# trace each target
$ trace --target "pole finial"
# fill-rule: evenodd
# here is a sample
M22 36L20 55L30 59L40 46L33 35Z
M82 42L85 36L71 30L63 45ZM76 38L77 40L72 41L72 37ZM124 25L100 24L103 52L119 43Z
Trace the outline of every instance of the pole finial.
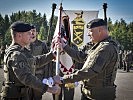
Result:
M107 3L103 3L104 16L104 19L106 22L107 25L107 17L106 13L107 9Z

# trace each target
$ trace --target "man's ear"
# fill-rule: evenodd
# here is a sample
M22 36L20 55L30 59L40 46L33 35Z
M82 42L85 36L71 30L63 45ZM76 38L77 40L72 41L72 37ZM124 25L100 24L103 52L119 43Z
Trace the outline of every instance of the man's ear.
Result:
M101 31L100 27L97 27L97 32L100 33L101 33Z
M101 34L103 31L103 27L99 27L98 32Z

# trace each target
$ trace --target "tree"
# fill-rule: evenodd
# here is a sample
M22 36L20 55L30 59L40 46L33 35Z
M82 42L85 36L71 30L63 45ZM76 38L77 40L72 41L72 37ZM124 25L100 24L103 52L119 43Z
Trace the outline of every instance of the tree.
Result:
M41 40L47 40L47 32L45 27L44 29L43 23L41 27L40 26L40 31L38 35L38 38Z
M12 23L19 20L22 21L35 25L37 29L37 32L39 32L39 36L38 34L39 39L44 40L46 40L48 36L49 29L50 23L50 19L48 23L45 12L42 17L41 13L37 13L36 10L31 10L33 11L19 11L15 13L13 13L9 16L10 15L6 15L5 14L4 19L0 13L0 27L1 39L0 44L10 44L11 40L11 37L9 27ZM120 21L116 20L113 24L111 18L109 18L108 21L108 28L110 35L120 43L124 48L124 49L129 50L133 50L133 22L132 22L128 24L126 22L124 19L120 19ZM50 32L51 37L53 37L55 30L58 16L54 16L53 19L52 26Z
M4 27L3 25L4 31L5 34L4 35L4 44L10 43L11 37L9 30L10 22L8 15L5 15L4 22Z
M0 29L1 37L0 46L4 45L4 30L5 32L3 25L4 27L4 19L0 13Z

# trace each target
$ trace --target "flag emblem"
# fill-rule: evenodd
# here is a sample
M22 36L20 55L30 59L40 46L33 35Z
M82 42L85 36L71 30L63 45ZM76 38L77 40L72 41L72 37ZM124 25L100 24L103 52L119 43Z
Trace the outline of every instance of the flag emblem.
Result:
M81 46L83 44L84 34L84 29L85 23L82 17L83 11L80 13L74 13L77 15L76 18L74 18L73 22L72 20L73 28L73 40L74 44L78 45L76 46Z

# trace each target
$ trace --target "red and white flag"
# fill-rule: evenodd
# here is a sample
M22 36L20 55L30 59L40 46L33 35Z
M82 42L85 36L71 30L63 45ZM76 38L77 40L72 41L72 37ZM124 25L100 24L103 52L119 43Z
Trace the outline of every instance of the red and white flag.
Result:
M93 19L98 17L98 11L90 11L68 10L60 10L60 13L59 14L57 23L55 31L53 38L56 37L61 37L65 39L65 40L69 42L67 43L73 42L76 46L80 48L81 46L81 49L83 45L89 42L89 38L86 33L87 33L87 29L86 26L89 21ZM60 68L59 68L61 72L65 75L66 75L70 74L74 72L74 68L75 68L72 58L65 52L64 52L60 54Z
M69 17L67 16L62 16L62 15L63 9L60 13L62 14L59 14L57 23L55 31L53 38L53 41L55 37L61 37L62 38L69 43L71 38L70 37L70 33L71 35L70 30ZM72 59L67 53L63 51L60 55L60 68L59 68L61 72L65 75L66 75L70 74L74 72L74 67L75 67Z

